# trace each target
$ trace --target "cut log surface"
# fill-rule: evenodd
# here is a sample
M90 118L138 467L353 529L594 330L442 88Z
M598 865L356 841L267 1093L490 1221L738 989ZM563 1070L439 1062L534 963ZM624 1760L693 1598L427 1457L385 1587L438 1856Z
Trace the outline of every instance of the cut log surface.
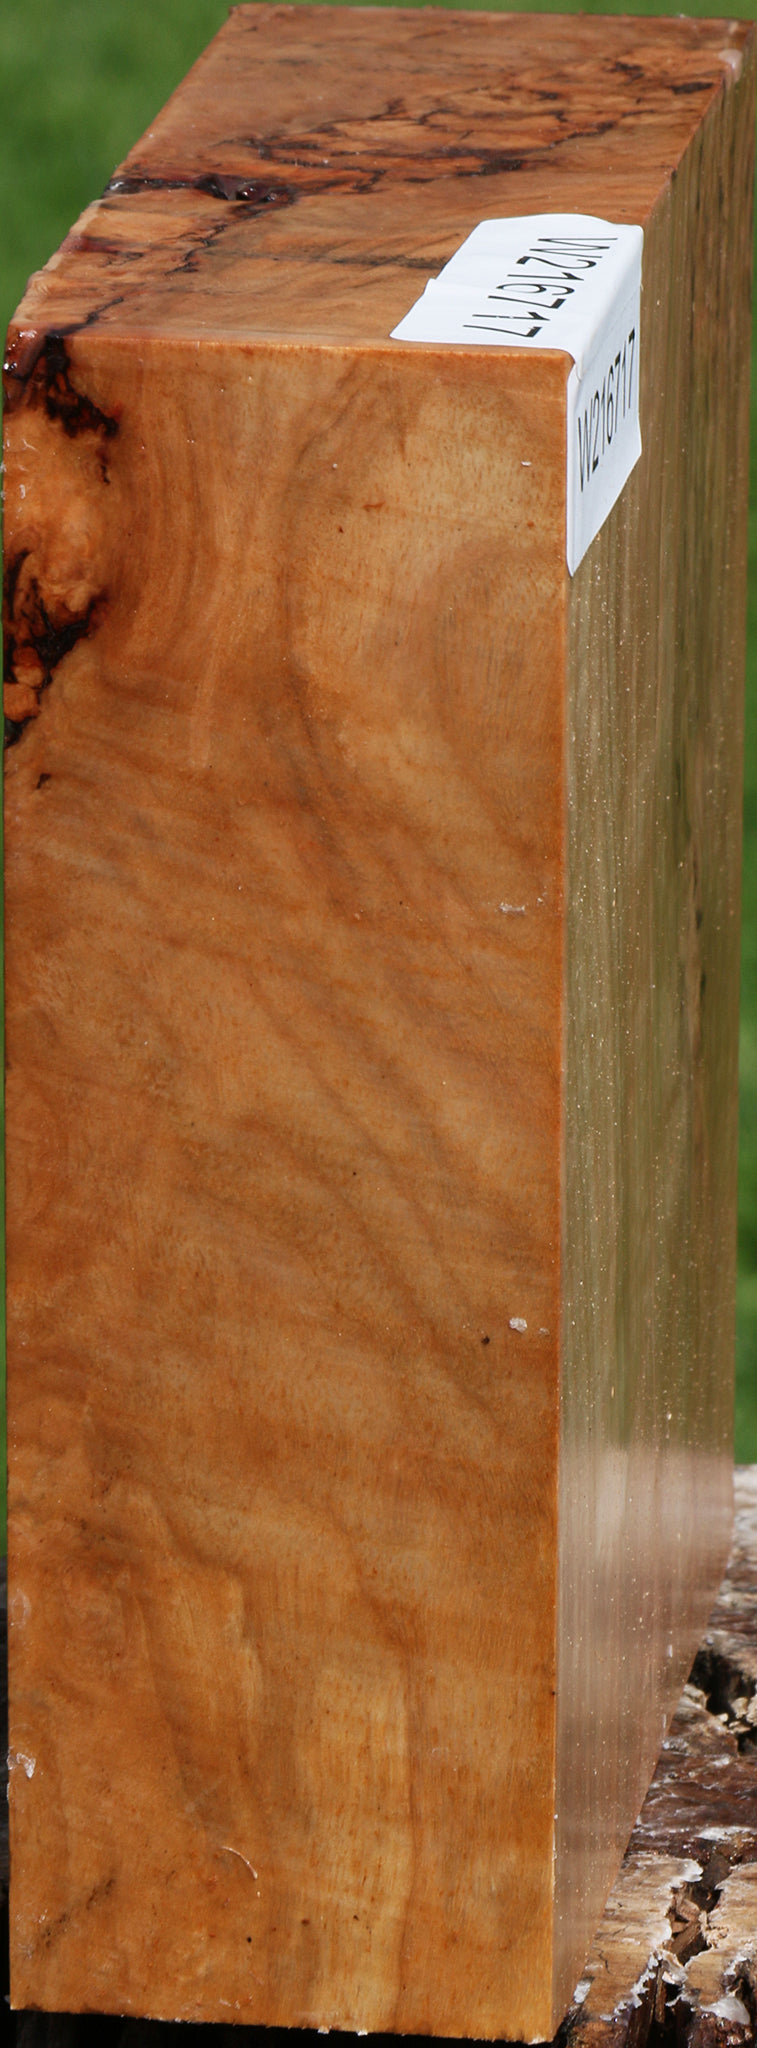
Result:
M26 296L9 333L6 373L6 752L12 1997L17 2007L460 2036L549 2037L569 2002L720 1578L730 1536L740 805L754 32L747 24L531 18L242 6ZM565 569L566 355L392 343L390 330L479 219L579 210L644 227L640 462L574 578Z

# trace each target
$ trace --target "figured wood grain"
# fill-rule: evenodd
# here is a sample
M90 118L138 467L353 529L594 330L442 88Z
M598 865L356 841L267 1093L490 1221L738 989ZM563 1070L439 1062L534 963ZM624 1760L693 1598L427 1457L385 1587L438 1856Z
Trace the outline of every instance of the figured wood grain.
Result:
M183 356L81 335L71 343L71 378L120 432L89 428L68 446L43 407L26 409L15 479L29 535L44 521L53 446L72 466L66 536L56 520L50 552L95 529L105 604L9 756L9 1115L14 1134L12 1343L36 1362L14 1405L13 1575L36 1615L21 1639L14 1741L38 1766L14 1791L15 2000L211 2016L227 2009L265 2021L465 2030L472 1986L459 1947L476 1960L475 2010L492 2030L503 1998L502 1903L525 1881L526 1911L506 1965L514 2011L531 1974L549 1978L553 1782L554 1588L556 1517L561 969L562 699L525 688L510 702L499 691L502 620L525 675L560 672L563 658L564 360L535 393L523 361L503 393L488 361L442 362L430 387L424 362L274 353ZM544 915L508 918L499 906L531 894L537 877ZM502 1574L518 1606L524 1662L510 1667L512 1616ZM500 547L502 501L509 504L510 548Z
M14 2004L480 2037L548 2035L567 2004L722 1566L730 1267L738 721L752 32L744 24L551 22L548 54L535 19L242 7L24 301L8 339L6 445L8 1166L11 1686ZM389 329L478 218L560 204L642 222L650 252L642 465L572 585L565 568L565 356L392 345ZM627 1725L612 1666L632 1660L642 1705ZM717 1028L701 1023L700 951Z
M634 2048L655 2025L674 2029L682 2048L731 2048L751 2034L742 2014L753 2010L757 1986L757 1565L757 1467L741 1467L734 1472L735 1522L733 1552L690 1677L679 1701L654 1776L555 2048ZM12 2036L28 2048L78 2048L91 2040L91 2018L26 2013ZM6 1701L7 1595L4 1559L0 1573L0 1709ZM0 1805L0 1907L8 1908L8 1805L4 1796ZM117 2022L123 2048L142 2048L145 2024L137 2019ZM24 1772L24 1759L7 1751L7 1727L0 1755L0 1787L7 1793L8 1772ZM217 2035L222 2044L239 2039L228 2027ZM734 1998L742 2007L741 2023L734 2024ZM197 2028L185 2037L192 2043L199 2037Z
M20 311L20 350L27 322L33 334L46 325L48 304L57 327L88 321L121 334L290 339L381 345L423 287L483 216L560 210L593 211L615 220L645 223L710 108L740 67L750 31L745 23L617 19L550 18L549 31L528 16L413 10L251 5L233 8L228 23L112 179L103 198L84 213L51 265L33 283Z

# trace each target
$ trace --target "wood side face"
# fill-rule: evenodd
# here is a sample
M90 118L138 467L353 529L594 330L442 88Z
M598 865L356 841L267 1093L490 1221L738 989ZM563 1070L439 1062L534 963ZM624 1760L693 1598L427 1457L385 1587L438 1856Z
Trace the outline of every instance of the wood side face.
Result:
M704 1626L730 1537L734 1334L741 779L754 98L753 58L713 107L645 231L642 301L642 460L571 585L569 618L568 835L563 1381L558 1771L556 2013L563 2011L575 1973L574 1941L585 1952L650 1777L662 1734Z
M73 337L20 386L7 421L7 540L16 682L6 780L13 2000L16 2005L462 2035L533 2034L547 2027L551 1957L557 1519L564 706L565 359L476 355L133 345L91 332Z

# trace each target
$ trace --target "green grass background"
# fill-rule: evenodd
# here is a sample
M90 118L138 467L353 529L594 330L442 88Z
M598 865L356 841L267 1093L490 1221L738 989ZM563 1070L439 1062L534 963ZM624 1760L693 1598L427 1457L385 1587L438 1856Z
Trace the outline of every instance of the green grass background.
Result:
M2 0L0 25L0 321L3 333L30 271L46 261L80 210L101 191L113 168L141 133L226 15L224 0ZM757 438L755 414L757 379L753 376L750 524L750 591L747 654L747 723L745 787L741 1045L741 1147L740 1151L736 1454L739 1461L757 1461ZM523 12L680 14L680 3L572 5L570 0L540 0L536 7L521 0ZM736 0L728 15L752 17L757 5ZM719 10L711 4L692 4L684 11L705 17Z

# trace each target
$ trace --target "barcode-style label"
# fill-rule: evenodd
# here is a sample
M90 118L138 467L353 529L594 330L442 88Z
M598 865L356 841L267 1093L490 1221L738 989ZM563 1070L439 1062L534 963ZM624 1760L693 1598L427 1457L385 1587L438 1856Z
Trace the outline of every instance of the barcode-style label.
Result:
M543 215L481 222L392 333L392 338L404 341L565 350L574 360L567 385L567 562L572 574L611 510L641 452L638 399L642 229L581 215Z

